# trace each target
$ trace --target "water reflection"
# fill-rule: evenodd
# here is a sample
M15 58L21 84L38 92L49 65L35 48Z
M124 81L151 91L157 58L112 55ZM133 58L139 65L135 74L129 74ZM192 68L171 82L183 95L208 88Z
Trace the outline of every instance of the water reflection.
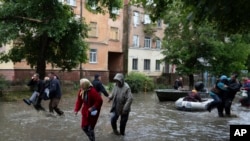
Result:
M112 135L112 129L110 125L110 116L109 111L112 103L108 103L106 97L103 97L104 103L95 131L96 131L96 141L114 141L118 140L131 141L200 141L222 141L229 140L229 124L250 124L250 117L249 110L242 107L237 103L234 104L232 108L233 112L237 114L238 118L218 118L215 110L210 113L206 112L185 112L176 110L174 106L174 102L159 102L155 93L142 93L140 94L134 94L134 101L132 105L132 109L129 120L127 124L126 133L125 137ZM6 141L56 141L54 140L63 141L77 141L88 140L84 133L80 128L81 115L75 116L74 117L73 110L75 98L63 98L60 104L61 109L65 111L65 117L52 116L48 116L48 114L43 112L37 112L30 106L25 105L22 101L9 103L10 102L0 102L0 132L1 140ZM47 108L48 102L44 102L43 105Z

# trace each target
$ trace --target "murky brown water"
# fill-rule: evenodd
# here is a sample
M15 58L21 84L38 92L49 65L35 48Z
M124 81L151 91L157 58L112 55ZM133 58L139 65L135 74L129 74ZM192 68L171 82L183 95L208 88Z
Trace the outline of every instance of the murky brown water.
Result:
M134 94L134 100L132 106L132 110L127 125L125 136L116 136L112 134L112 129L110 125L110 116L109 111L112 104L107 102L107 98L103 96L104 103L95 131L97 141L116 141L120 140L127 141L222 141L229 140L229 124L250 124L250 110L243 108L237 103L234 104L232 108L233 112L239 116L236 118L218 118L215 110L210 113L206 112L184 112L176 110L174 106L174 102L159 102L155 93L142 93L140 94ZM75 116L73 113L75 98L63 98L59 106L65 113L65 117L57 117L59 116L52 117L43 112L36 112L32 106L28 106L21 100L18 102L0 102L0 141L84 141L88 140L86 136L80 128L81 115ZM48 103L47 101L42 104L48 109Z

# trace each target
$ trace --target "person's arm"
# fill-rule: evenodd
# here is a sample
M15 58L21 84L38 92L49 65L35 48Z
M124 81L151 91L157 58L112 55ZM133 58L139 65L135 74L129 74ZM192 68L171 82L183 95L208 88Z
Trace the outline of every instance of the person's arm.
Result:
M89 109L90 112L101 108L103 101L99 93L96 91L92 89L91 92L90 90L88 95L90 99L90 100L94 101L94 103ZM98 112L100 112L99 110Z
M100 91L105 95L103 96L109 97L109 94L108 93L102 84L100 82Z
M34 78L30 79L28 83L27 82L27 86L34 86L35 82L33 79Z
M129 111L129 109L132 103L133 99L132 92L131 94L131 90L129 87L126 92L127 96L127 99L125 104L123 108L123 113L127 114Z
M81 109L83 101L82 97L83 93L82 94L81 88L78 92L77 97L75 104L74 111L76 115L80 109Z

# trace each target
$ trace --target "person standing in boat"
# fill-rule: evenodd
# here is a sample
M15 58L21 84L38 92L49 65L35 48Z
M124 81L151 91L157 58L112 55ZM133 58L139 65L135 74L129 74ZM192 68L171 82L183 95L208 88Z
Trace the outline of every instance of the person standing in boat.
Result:
M176 79L174 83L174 89L179 90L177 89L183 88L183 79L184 78L180 77Z

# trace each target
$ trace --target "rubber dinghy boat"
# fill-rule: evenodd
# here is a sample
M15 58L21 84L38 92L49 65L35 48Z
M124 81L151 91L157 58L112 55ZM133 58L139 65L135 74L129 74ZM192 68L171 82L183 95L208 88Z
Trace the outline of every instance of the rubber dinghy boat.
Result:
M205 111L208 104L214 100L211 98L204 98L203 97L202 102L185 101L182 100L186 97L182 97L180 98L175 102L175 106L178 110L187 111Z

